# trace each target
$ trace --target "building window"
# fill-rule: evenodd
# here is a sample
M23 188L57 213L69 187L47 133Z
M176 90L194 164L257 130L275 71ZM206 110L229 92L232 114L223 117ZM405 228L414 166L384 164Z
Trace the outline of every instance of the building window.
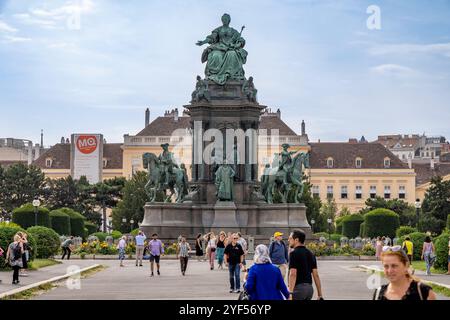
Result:
M327 168L333 168L334 164L334 162L333 158L328 158L327 161Z
M370 186L370 198L373 199L376 197L376 186Z
M47 158L46 161L46 167L50 168L52 165L52 159L51 158Z
M362 186L356 186L355 194L356 198L357 199L361 199L362 197Z
M103 161L103 168L106 168L108 161L108 160L104 158Z
M319 186L313 185L312 188L312 192L313 196L319 197Z
M331 185L327 186L327 198L333 198L333 187L332 185L330 186Z
M341 199L347 199L348 197L347 186L341 186Z
M356 169L357 168L361 168L362 166L362 160L361 158L357 158L355 162Z
M390 186L385 186L384 189L384 198L386 199L390 199L391 189L390 191Z
M399 199L405 199L406 197L406 190L405 186L399 186Z
M390 159L389 158L385 158L384 161L384 166L385 168L389 168L390 166Z

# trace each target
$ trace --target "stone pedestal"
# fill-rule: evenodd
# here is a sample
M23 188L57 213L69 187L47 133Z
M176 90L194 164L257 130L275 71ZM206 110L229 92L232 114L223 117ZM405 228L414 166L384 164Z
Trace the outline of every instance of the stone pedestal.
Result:
M237 210L236 204L232 201L217 201L214 207L214 219L213 223L211 227L213 229L218 229L222 230L226 232L231 231L229 232L234 232L238 231L239 227L236 216L237 214L236 210Z

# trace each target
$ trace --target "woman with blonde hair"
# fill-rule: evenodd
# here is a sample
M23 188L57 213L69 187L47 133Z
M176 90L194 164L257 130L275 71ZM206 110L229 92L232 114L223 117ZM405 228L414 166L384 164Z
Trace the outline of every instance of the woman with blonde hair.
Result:
M436 300L436 296L431 287L423 283L418 279L412 276L409 271L409 260L407 254L402 250L401 246L384 246L381 255L381 259L385 276L389 281L389 283L381 286L374 292L373 300Z
M6 260L12 268L13 270L13 279L12 284L18 284L20 283L19 278L19 271L23 266L23 257L22 259L23 252L23 248L22 239L20 235L16 234L14 237L14 242L13 242L8 246L8 250L6 256Z

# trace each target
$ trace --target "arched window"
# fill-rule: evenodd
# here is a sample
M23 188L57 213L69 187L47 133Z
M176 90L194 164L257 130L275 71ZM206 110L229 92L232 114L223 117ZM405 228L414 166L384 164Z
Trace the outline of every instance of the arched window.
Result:
M384 167L386 168L390 168L390 158L386 157L385 159L384 157Z
M332 157L328 157L330 158L327 158L327 168L333 168L334 166L334 159Z
M357 168L361 168L362 166L362 158L358 157L355 159L355 167Z
M53 162L52 158L46 158L46 162L45 163L46 167L50 168L52 166L52 162Z

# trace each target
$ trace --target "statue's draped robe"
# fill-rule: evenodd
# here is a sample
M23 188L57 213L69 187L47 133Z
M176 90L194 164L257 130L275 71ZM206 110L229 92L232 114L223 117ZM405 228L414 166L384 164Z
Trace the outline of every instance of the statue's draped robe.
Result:
M233 184L233 178L235 173L233 169L229 166L220 166L216 172L216 179L217 195L218 199L223 200L230 200L230 201L234 199Z
M243 49L245 41L236 30L230 27L221 26L212 31L212 34L207 37L206 39L210 46L203 51L202 58L202 62L207 61L205 72L206 78L215 82L218 84L223 85L228 79L241 80L245 79L244 74L243 66L246 62L247 55L247 51Z

